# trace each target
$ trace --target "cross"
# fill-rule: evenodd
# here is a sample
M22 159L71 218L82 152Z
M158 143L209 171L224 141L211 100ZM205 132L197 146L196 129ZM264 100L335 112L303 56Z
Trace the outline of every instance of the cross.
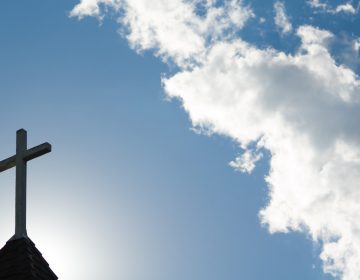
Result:
M27 133L25 129L21 129L17 131L16 140L16 154L0 162L0 173L11 168L16 167L16 199L15 208L16 206L15 215L15 235L11 238L13 239L27 238L26 224L26 174L27 162L45 154L51 152L51 145L47 142L27 150Z

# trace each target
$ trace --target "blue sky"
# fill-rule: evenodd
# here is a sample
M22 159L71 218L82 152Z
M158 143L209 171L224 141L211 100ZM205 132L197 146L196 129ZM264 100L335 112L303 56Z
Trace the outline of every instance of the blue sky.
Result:
M206 8L205 14L228 3L241 8L242 23L232 22L218 33L210 31L211 25L204 31L189 29L191 38L207 38L207 42L194 48L184 35L176 36L183 24L181 20L165 31L150 19L142 23L144 33L136 34L136 19L131 26L121 22L125 15L142 10L124 9L126 1L43 1L31 2L3 1L0 7L0 71L1 157L6 158L15 152L15 131L21 127L27 129L29 147L48 141L53 145L52 153L28 163L28 233L60 279L153 280L201 279L212 280L251 279L302 280L332 279L355 280L359 275L356 270L358 241L351 235L357 230L356 215L359 206L352 199L357 197L358 173L358 130L354 129L359 110L358 49L353 49L360 35L358 13L335 11L344 1L334 1L318 8L303 1L282 1L286 18L293 28L287 33L275 20L274 1L225 1ZM14 170L0 175L0 241L4 244L12 236L14 228ZM259 93L258 107L240 97L242 92ZM86 12L88 2L101 7L99 14ZM322 170L342 170L334 177L317 170L319 158ZM348 221L351 225L339 223L345 230L338 230L329 219ZM183 8L184 2L175 0L171 9ZM226 8L221 18L227 23L231 13ZM325 98L311 95L313 91L331 95ZM343 173L350 176L346 186L342 185ZM280 147L298 150L303 158ZM340 242L351 239L353 248ZM224 95L214 94L217 84ZM241 54L227 57L234 49ZM77 3L85 8L75 13ZM330 43L325 32L333 33ZM348 2L356 9L358 2ZM347 259L347 251L355 257ZM167 41L165 35L175 37ZM280 53L290 55L282 59ZM340 154L329 154L333 149ZM301 165L305 161L309 170ZM340 101L333 96L340 94ZM250 81L254 75L257 82ZM246 168L253 163L255 168Z

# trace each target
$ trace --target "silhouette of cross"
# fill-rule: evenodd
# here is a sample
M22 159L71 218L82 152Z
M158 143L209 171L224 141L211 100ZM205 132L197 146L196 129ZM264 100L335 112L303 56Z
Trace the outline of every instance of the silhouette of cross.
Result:
M0 162L0 172L2 172L13 167L16 167L16 200L15 207L16 205L15 218L15 234L11 239L17 239L27 237L26 225L26 174L27 162L33 159L43 155L47 153L51 152L51 145L47 142L30 149L27 149L27 132L23 129L17 130L16 145L16 154Z

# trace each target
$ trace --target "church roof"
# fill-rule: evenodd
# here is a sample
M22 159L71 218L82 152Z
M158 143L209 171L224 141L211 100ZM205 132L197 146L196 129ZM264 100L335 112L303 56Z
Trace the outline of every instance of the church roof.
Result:
M49 265L42 256L42 255L33 242L28 238L19 238L21 239L9 240L0 251L0 280L56 280L58 278L50 268Z

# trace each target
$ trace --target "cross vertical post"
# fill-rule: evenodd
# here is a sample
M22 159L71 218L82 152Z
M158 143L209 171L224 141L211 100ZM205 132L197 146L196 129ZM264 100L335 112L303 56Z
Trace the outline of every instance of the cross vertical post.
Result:
M26 222L26 179L27 173L26 171L27 163L24 157L27 150L27 132L23 129L17 130L16 145L16 201L15 205L16 209L15 218L15 238L27 237Z

